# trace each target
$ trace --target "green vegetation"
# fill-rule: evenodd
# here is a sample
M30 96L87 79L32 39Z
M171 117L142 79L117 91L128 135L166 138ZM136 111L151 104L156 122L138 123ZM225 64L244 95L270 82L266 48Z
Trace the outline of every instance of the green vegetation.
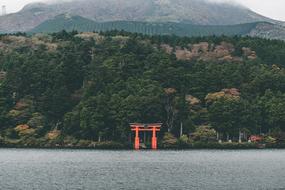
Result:
M76 30L78 31L85 32L89 31L90 32L95 31L99 32L102 31L119 30L123 30L129 32L145 34L150 35L167 35L172 34L180 36L187 36L192 37L196 36L223 35L231 36L238 35L246 35L257 26L260 22L242 24L234 25L198 25L178 23L154 23L146 22L124 21L116 21L99 23L79 16L60 15L52 19L44 22L35 28L30 32L34 33L45 32L45 33L58 32L63 30L70 31Z
M6 146L51 147L79 147L114 148L129 147L131 133L129 126L129 122L164 122L163 130L159 135L160 145L166 148L179 146L196 148L208 146L222 148L255 147L254 143L246 143L250 135L263 134L263 141L272 147L284 144L285 132L285 42L245 37L216 37L182 38L174 36L146 36L114 31L99 34L70 32L28 36L24 34L1 36L0 59L1 66L0 79L0 143ZM217 138L225 142L230 140L236 143L219 144ZM246 144L238 144L239 139ZM183 134L180 138L181 126Z

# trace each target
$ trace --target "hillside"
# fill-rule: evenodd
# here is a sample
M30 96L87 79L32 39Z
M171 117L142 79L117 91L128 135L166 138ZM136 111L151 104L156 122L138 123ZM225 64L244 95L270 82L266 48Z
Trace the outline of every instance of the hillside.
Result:
M72 1L61 2L56 1L47 4L39 3L27 5L24 9L17 13L0 17L0 32L2 33L6 32L27 31L32 29L43 22L56 16L62 14L67 14L78 15L98 22L127 21L154 22L174 22L201 25L232 25L253 22L265 21L268 22L277 22L257 14L248 9L235 4L219 3L215 3L205 0L123 0L74 0Z
M262 133L266 143L283 144L285 139L285 42L246 37L203 37L193 38L170 36L146 36L124 32L88 33L64 32L49 34L38 34L30 36L20 35L0 35L0 61L1 65L0 80L0 146L21 147L104 147L108 146L127 147L131 133L129 127L129 122L163 122L163 127L159 137L159 144L167 147L177 143L181 145L204 142L216 142L217 134L221 140L239 141L240 132L244 133L242 140L247 141L247 136ZM183 124L183 137L178 140L181 123Z
M257 25L256 26L256 27L251 30L248 35L254 37L254 36L257 37L273 39L285 40L285 27L284 25L274 24L265 23L261 23Z
M70 31L76 30L79 31L83 32L94 31L98 30L98 24L91 20L84 18L80 16L72 16L68 14L61 14L63 15L59 15L52 19L46 21L42 23L30 31L28 32L35 33L48 33L59 32L63 30Z
M285 39L285 28L281 26L269 23L263 22L250 23L234 25L198 25L178 23L153 23L147 22L125 21L119 21L98 23L80 16L72 16L68 14L65 14L54 17L54 18L46 21L39 25L29 32L34 33L47 33L58 32L63 30L70 31L76 30L81 32L104 31L119 30L123 30L129 32L145 34L150 35L172 35L193 37L196 36L208 36L215 35L219 36L224 35L230 36L239 35L243 36L247 35L252 36L256 36L264 38L277 39Z

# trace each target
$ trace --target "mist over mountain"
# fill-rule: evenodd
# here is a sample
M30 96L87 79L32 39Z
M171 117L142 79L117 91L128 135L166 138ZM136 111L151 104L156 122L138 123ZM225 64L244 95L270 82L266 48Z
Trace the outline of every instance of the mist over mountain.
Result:
M75 0L71 1L63 1L55 3L55 2L48 5L38 4L38 8L42 9L45 8L53 12L57 12L57 14L70 13L88 18L100 22L121 20L130 21L140 21L163 22L183 22L195 24L216 25L238 24L242 23L260 21L269 21L269 19L257 14L246 8L236 4L222 3L218 3L214 1L204 0L103 0ZM36 7L29 5L24 8L24 10L29 10Z
M119 21L132 21L155 22L175 22L191 24L206 25L230 25L253 22L262 21L275 22L275 21L260 15L244 7L235 4L223 3L218 3L213 1L203 0L74 0L70 1L51 1L47 3L35 3L25 6L20 12L0 17L0 31L2 32L28 31L45 21L53 18L58 15L67 13L84 17L98 22Z

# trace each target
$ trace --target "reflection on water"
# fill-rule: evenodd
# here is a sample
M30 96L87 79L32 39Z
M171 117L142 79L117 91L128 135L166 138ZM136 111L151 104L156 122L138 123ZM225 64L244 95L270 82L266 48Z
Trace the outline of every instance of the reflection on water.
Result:
M151 189L207 189L211 190L250 189L280 189L285 188L285 150L271 150L215 151L206 150L188 151L104 151L80 150L46 150L4 149L0 149L0 189L11 190L19 189L28 190L32 189L47 190L51 190L55 189L62 190L84 189L88 190L99 189Z

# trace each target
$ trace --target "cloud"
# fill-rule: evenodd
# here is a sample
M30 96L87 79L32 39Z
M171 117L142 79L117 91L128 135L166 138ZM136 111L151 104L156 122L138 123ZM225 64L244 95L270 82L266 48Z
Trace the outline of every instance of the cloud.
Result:
M43 0L43 2L48 3L54 3L65 2L69 2L74 1L76 0ZM83 0L81 0L81 1L82 1Z
M285 13L284 9L285 5L285 0L208 0L206 1L221 3L228 3L232 4L234 3L238 5L242 5L249 8L254 11L262 15L276 19L283 20L285 21ZM26 5L26 4L34 2L55 2L72 1L70 0L0 0L0 6L2 5L6 5L8 14L9 13L18 11ZM83 0L78 0L81 1ZM145 0L140 0L143 1Z
M237 3L236 1L232 0L207 0L207 1L219 3L234 3L232 2Z

